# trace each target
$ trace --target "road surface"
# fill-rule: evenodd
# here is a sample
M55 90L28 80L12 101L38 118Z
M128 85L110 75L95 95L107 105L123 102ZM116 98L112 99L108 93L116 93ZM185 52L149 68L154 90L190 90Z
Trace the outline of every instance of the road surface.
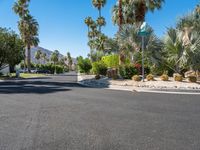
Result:
M43 78L5 82L0 82L0 150L200 150L200 97L197 95L175 95L131 92L109 90L83 87L76 83L76 74L73 73L60 76L51 76Z

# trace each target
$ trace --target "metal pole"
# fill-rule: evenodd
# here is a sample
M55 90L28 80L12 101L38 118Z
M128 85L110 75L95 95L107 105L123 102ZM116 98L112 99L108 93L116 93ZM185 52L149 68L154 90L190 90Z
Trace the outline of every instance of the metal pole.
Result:
M144 74L144 36L142 36L142 81L144 82L145 77Z

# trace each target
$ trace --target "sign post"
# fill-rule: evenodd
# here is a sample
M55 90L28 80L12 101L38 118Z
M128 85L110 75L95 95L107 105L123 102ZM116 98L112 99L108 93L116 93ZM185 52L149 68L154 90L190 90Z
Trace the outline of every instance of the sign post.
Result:
M144 62L144 51L145 37L146 36L148 35L147 28L147 24L145 21L141 26L139 31L138 34L138 35L142 37L142 81L144 82L145 77Z

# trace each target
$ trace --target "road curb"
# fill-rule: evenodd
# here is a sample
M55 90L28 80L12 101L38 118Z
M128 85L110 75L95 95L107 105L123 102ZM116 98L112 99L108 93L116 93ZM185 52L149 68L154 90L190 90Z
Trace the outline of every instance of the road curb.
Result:
M191 95L200 95L200 90L196 91L189 89L184 89L184 91L181 89L162 89L148 88L144 88L130 87L128 88L124 86L116 86L110 85L107 87L102 89L112 90L121 91L137 92L140 93L151 93L166 94L176 94ZM95 88L99 88L99 87L86 84L82 83L83 82L79 82L77 83L83 86ZM172 91L173 90L175 91Z

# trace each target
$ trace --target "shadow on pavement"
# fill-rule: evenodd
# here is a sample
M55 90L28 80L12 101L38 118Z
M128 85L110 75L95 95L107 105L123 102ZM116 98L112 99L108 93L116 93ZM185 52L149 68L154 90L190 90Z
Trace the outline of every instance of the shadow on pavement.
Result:
M73 90L69 88L71 87L82 87L84 88L85 86L80 85L77 83L71 83L69 82L65 83L61 82L43 81L33 81L27 80L25 81L21 80L23 81L18 81L12 82L14 81L9 81L1 82L0 85L0 94L35 94L44 94L60 92L68 91Z

